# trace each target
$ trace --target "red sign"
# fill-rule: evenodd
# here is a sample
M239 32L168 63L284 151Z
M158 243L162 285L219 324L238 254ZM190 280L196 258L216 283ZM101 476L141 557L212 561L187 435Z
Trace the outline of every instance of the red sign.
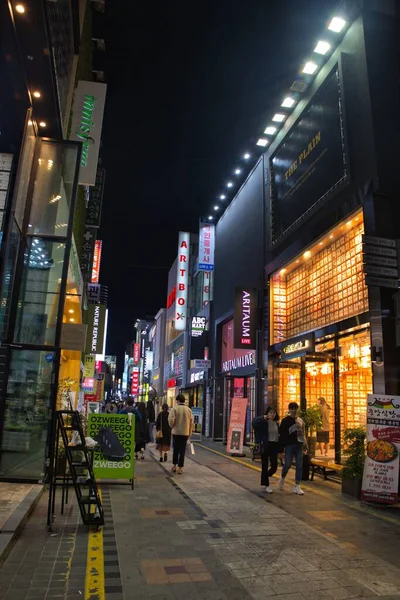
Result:
M139 387L139 370L138 368L134 368L132 372L132 376L131 393L134 397L138 395Z
M174 304L176 297L176 285L168 296L167 301L167 309L169 309Z
M234 397L232 401L229 425L228 434L227 452L233 454L243 454L243 447L247 406L248 403L247 398L240 398Z
M86 394L85 392L84 397L84 403L91 402L97 401L97 395L95 394Z
M140 344L135 343L134 345L133 352L133 358L134 364L139 364L140 356Z
M102 248L102 241L96 239L95 243L94 256L93 260L92 273L91 283L99 283L99 278L101 258Z
M176 379L169 379L167 383L167 385L169 389L172 388L176 387L177 381Z
M94 378L84 378L82 385L82 387L83 389L92 390L94 389Z

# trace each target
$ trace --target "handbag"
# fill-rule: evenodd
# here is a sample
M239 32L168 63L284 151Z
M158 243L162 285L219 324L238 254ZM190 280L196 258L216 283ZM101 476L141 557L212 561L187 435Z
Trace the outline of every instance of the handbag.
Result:
M163 434L162 430L157 430L156 433L156 437L155 435L156 440L159 440L163 438Z

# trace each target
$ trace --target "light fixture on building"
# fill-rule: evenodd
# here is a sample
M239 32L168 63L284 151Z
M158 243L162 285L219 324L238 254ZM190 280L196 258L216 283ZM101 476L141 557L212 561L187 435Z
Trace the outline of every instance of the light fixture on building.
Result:
M331 47L331 46L328 42L324 41L318 41L318 42L314 50L314 52L318 54L325 55L327 54Z
M269 126L265 129L264 133L268 135L274 135L276 133L277 129L277 128L273 126Z
M257 145L263 147L267 146L269 142L268 141L268 140L264 138L260 138L259 140L258 138Z
M214 208L215 211L218 211L219 210L219 206L217 205L215 205Z
M352 223L351 219L350 222L349 220L346 224L347 227L351 227Z
M213 216L210 215L208 218L209 220L213 220Z
M46 122L42 121L40 123L39 121L39 125L41 128L45 128L47 126Z
M73 309L69 309L68 311L71 315L72 313L73 315L74 311Z
M249 153L245 153L243 156L244 159L247 160L249 159L251 155Z
M334 237L334 236L332 233L329 237L329 239L333 239Z
M281 105L282 107L287 108L292 108L295 103L295 101L294 99L290 97L286 97L283 101Z
M235 169L235 175L240 175L241 171L241 169Z
M311 256L311 251L306 251L303 255L304 259L306 259L306 260L310 258Z
M233 187L233 183L232 182L228 182L227 185L228 189L229 188Z
M74 318L70 318L69 320L71 323L75 322L75 319Z
M334 17L331 21L328 27L329 30L334 32L336 33L340 33L345 26L347 22L343 19L339 17Z
M314 74L318 67L317 64L311 61L308 61L305 65L302 72L305 74L309 74L310 75Z
M33 95L35 98L39 98L41 97L41 93L39 91L35 91L34 90Z
M281 113L277 113L273 116L272 120L275 122L280 122L280 123L284 121L286 117L286 115Z
M226 196L222 194L221 196L220 194L220 200L225 200L226 198Z
M283 275L286 273L286 269L284 268L280 270L280 274Z
M20 14L24 14L25 12L25 8L23 4L17 4L15 7L16 12L18 12Z

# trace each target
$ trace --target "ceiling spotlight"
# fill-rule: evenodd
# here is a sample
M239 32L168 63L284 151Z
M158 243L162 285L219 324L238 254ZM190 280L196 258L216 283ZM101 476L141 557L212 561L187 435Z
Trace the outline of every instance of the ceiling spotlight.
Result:
M281 105L282 107L287 108L292 108L295 103L295 101L294 99L290 97L286 97L283 101Z
M45 128L47 126L46 122L42 121L39 123L39 125L40 127Z
M241 169L237 169L233 172L235 172L235 175L240 175L241 171Z
M41 97L41 93L39 91L35 91L34 93L33 91L33 95L35 98L39 98Z
M219 210L219 206L217 205L215 205L214 208L214 210L218 211Z
M75 319L74 318L70 318L69 321L71 322L75 322Z
M318 67L316 64L311 61L310 61L305 64L305 65L302 72L305 74L310 74L310 75L314 74Z
M263 147L267 146L269 142L268 141L268 140L264 138L260 138L257 142L257 145Z
M274 135L276 133L277 129L277 128L273 126L270 126L265 129L264 133L268 135Z
M213 220L213 216L210 215L208 218L209 220Z
M250 158L250 154L249 153L245 153L243 157L246 161L247 160Z
M227 197L223 194L221 195L220 196L220 200L225 200L226 198Z
M233 187L233 183L232 182L228 182L227 185L228 189L229 188Z
M283 122L285 119L286 117L287 116L281 113L276 113L273 118L272 120L275 122Z
M303 255L304 259L306 259L306 260L310 258L311 257L311 253L310 251L306 251Z
M339 17L334 17L328 27L328 29L334 32L339 33L340 33L346 24L345 20Z
M314 50L314 52L319 54L324 55L330 50L331 46L328 42L322 41L318 41L317 45Z
M72 313L73 315L74 311L73 309L69 309L68 311L71 315Z
M25 9L24 5L20 4L18 4L15 6L15 10L19 13L21 14L25 13Z

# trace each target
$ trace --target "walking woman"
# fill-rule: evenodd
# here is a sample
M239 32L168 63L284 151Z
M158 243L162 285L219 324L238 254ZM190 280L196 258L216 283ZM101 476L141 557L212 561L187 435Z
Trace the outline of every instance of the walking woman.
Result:
M171 429L169 425L168 418L168 404L164 403L162 406L162 411L158 415L156 421L156 450L158 450L160 454L160 462L167 462L167 454L170 450L171 440Z
M270 405L266 411L264 416L253 419L253 426L255 433L256 443L260 445L262 466L261 481L261 486L265 486L267 494L273 493L273 489L270 485L269 478L276 473L278 465L278 456L280 448L279 439L279 424L278 426L279 417L275 409ZM270 467L268 467L270 462Z
M140 452L140 458L144 461L144 452L146 444L149 440L148 416L147 413L146 406L144 402L140 402L137 407L138 410L141 416L141 421L138 417L135 421L135 458L137 459Z

